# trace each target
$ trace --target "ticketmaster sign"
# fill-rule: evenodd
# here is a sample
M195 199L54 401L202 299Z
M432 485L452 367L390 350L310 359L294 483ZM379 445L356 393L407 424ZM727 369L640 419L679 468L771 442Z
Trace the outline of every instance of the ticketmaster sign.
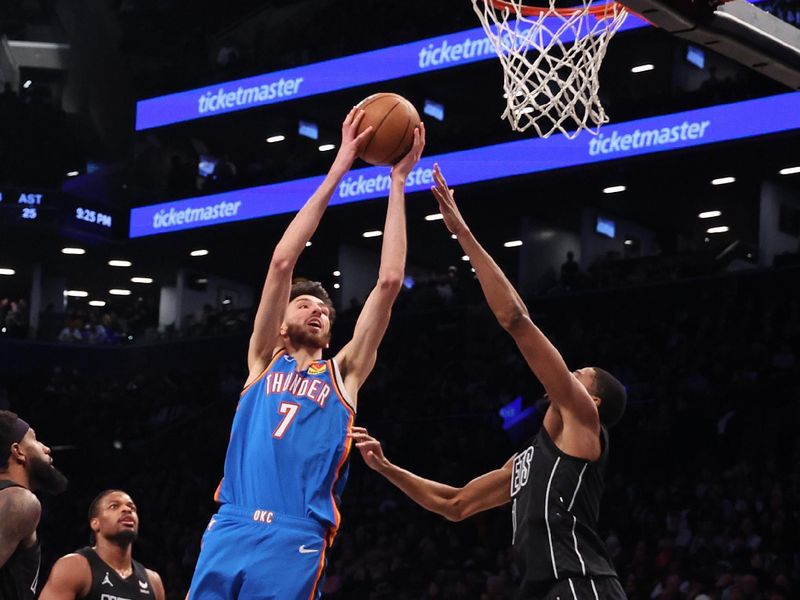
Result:
M535 138L423 158L407 180L408 192L427 190L432 183L432 167L434 162L442 163L450 184L456 185L544 171L658 152L698 146L800 128L800 91L781 95L605 126L597 136L585 135L572 141L558 134L547 139ZM297 211L323 180L322 176L313 177L132 209L130 217L130 234L132 238L220 224ZM388 168L370 167L351 171L340 183L331 201L331 205L361 201L387 195L390 187Z
M495 50L481 27L469 30L295 68L149 99L137 102L136 119L136 130L143 130L185 121L194 120L299 98L421 74L489 59L496 57ZM645 22L631 15L624 22L619 31L634 29L646 26ZM564 44L572 42L571 31L567 31L561 38Z

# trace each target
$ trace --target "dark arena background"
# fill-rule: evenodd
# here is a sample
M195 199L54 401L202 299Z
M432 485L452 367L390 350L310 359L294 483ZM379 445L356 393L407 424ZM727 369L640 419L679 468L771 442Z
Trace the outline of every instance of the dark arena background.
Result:
M596 137L585 131L573 140L512 132L504 120L503 73L468 0L387 2L375 0L1 0L0 16L0 409L11 409L30 422L70 481L67 493L43 500L41 587L55 559L88 543L87 508L94 495L107 488L122 488L137 501L142 526L133 557L161 574L169 600L184 600L220 479L238 395L247 376L247 343L274 244L336 155L342 120L353 105L373 92L398 92L416 105L426 125L428 146L407 187L408 251L406 277L374 370L359 394L357 425L368 427L393 462L426 477L458 486L505 463L540 428L543 389L489 311L467 258L438 218L429 178L433 160L440 163L474 232L522 294L534 319L574 368L596 363L615 373L628 388L628 410L613 434L599 527L628 597L635 600L791 600L800 593L800 93L711 49L639 22L613 37L601 71L600 97L611 120ZM328 559L323 599L504 599L513 597L520 577L511 554L511 512L508 505L454 524L423 510L369 468L355 449L341 506L342 525ZM363 300L375 281L381 238L386 202L388 169L358 163L342 183L294 274L324 283L337 309L332 351L349 341ZM756 3L791 26L800 23L800 6L789 0Z

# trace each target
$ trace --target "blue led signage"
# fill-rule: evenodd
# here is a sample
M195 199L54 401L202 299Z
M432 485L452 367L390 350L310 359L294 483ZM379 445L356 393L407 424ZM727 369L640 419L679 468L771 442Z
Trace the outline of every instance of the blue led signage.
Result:
M135 130L143 130L175 123L210 117L251 108L425 73L495 58L495 50L481 27L468 30L294 68L153 98L137 102ZM619 31L635 29L647 26L646 22L634 16L628 16ZM561 37L562 43L569 43L575 39L570 30Z
M586 135L570 141L560 134L546 139L533 138L423 158L407 179L407 192L427 190L432 183L433 162L441 163L451 184L456 185L570 167L659 152L700 146L800 128L800 91L786 94L604 126L597 136ZM131 211L130 234L132 238L244 220L297 211L323 180L322 176L308 178L136 208ZM362 201L387 195L390 184L389 169L382 167L354 169L342 180L331 201L331 205Z

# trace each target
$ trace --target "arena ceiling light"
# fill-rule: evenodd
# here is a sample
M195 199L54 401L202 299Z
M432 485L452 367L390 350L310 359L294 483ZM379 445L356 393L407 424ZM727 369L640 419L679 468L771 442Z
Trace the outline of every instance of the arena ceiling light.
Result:
M335 144L324 144L319 146L319 148L318 148L320 152L324 152L332 150L335 148Z
M114 267L123 267L127 268L132 266L132 263L130 261L117 259L113 259L108 261L108 265Z
M0 275L8 276L15 275L15 270L10 268L0 268Z
M337 277L341 276L341 271L337 270L333 271L333 277Z
M717 186L718 185L723 185L733 183L736 181L735 177L729 176L726 177L716 178L711 181L711 185Z
M521 240L511 240L513 241L508 241L503 244L505 248L510 248L519 247L523 245L523 241Z
M624 241L624 245L628 246L632 246L634 242L633 241L632 239L625 239Z
M133 277L129 280L133 283L142 284L149 284L153 283L153 279L148 277Z
M336 283L333 285L334 289L340 289L340 287L341 287L339 283Z
M457 240L457 235L455 234L451 234L451 239L456 240Z
M725 233L729 231L731 229L727 226L718 226L716 227L712 227L706 230L706 232L710 234Z
M190 256L195 257L200 257L205 256L209 254L209 251L206 249L198 249L190 252Z
M127 296L131 295L131 290L123 289L118 289L114 288L116 289L111 289L107 292L112 295L123 296Z
M427 221L436 221L441 220L445 217L440 213L433 213L435 214L430 214L425 216L424 219Z
M95 307L102 307L106 306L106 302L101 300L92 300L88 302L89 305Z
M87 297L89 295L87 291L79 290L65 290L64 293L65 296L72 297L80 298Z
M638 65L631 68L631 73L639 73L651 71L655 68L653 64L641 64L643 65Z
M266 142L271 144L283 141L286 139L284 135L274 135L274 136L267 137Z
M713 210L709 211L705 211L698 214L698 218L703 219L713 218L718 217L722 215L721 211L717 210Z
M79 175L79 171L73 170L74 171L67 172L66 175L68 177L74 177Z
M382 236L383 232L380 230L373 230L371 231L367 231L363 233L362 232L362 237L367 238L371 238L378 237Z
M311 241L307 241L305 245L307 247L308 247L312 246L312 242Z
M462 261L467 262L470 260L469 256L467 255L463 255L461 258Z
M793 167L788 167L780 170L778 174L783 175L800 174L800 166L795 166Z
M33 82L31 81L33 80L27 79L23 84L23 88L26 89L30 88Z
M86 253L85 249L81 248L73 247L66 247L61 250L62 254L69 255L82 255Z
M622 185L615 185L617 186L612 186L604 188L602 191L603 193L608 194L618 193L626 191L626 186Z

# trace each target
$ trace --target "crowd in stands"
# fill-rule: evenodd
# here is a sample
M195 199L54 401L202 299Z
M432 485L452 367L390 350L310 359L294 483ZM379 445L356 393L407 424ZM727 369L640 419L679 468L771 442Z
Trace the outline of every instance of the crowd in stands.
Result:
M0 333L9 337L20 338L27 337L28 332L29 314L27 301L23 298L18 299L4 298L0 298Z
M796 270L783 270L541 297L529 301L533 316L561 349L569 365L602 364L628 385L629 409L611 435L611 453L599 530L614 558L623 585L631 600L789 600L800 595L800 440L800 384L796 375L800 350L800 304ZM118 486L131 492L140 507L142 529L134 557L162 573L169 599L182 600L189 583L203 530L215 508L211 497L220 476L232 413L245 373L246 335L175 341L110 350L72 348L43 360L20 358L3 373L0 400L32 421L40 438L55 447L55 461L72 481L69 492L46 503L41 529L47 568L56 557L86 543L85 513L90 500L101 489ZM516 398L535 407L542 391L512 343L490 315L473 280L450 277L430 286L443 301L428 307L409 296L398 306L372 375L361 392L358 421L382 441L389 459L422 475L456 485L503 464L537 429L541 413L506 431L497 411ZM350 481L342 499L343 525L330 555L325 599L461 599L500 600L512 597L519 576L510 551L510 512L502 507L454 525L416 506L352 455ZM334 347L348 340L358 310L345 310L336 322Z

